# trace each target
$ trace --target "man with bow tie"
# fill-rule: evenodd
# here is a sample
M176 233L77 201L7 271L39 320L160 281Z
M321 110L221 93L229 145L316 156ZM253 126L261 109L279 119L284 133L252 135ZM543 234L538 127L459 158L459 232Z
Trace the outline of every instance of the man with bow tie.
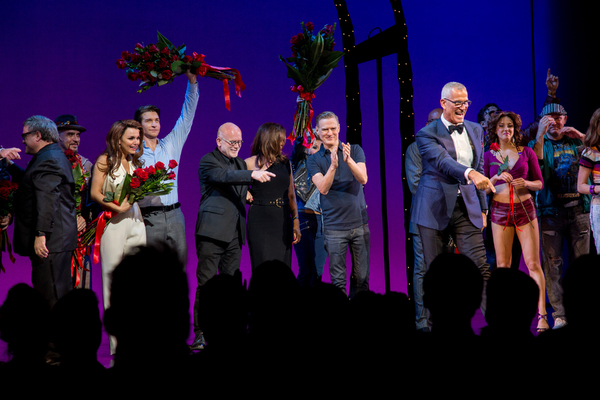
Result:
M440 102L443 109L442 117L419 131L415 137L422 159L423 168L412 211L411 220L417 224L422 240L426 270L436 256L442 253L445 238L449 233L454 238L458 251L473 260L486 280L490 274L481 232L486 224L487 201L485 191L488 187L495 193L494 185L483 174L483 131L480 125L463 119L471 103L465 86L456 82L450 82L444 86Z

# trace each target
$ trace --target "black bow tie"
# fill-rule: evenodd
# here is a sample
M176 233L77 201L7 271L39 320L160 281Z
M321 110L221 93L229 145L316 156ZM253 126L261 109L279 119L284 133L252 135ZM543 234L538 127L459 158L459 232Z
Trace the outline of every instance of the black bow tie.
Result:
M464 129L464 124L460 124L456 125L450 125L448 128L448 129L451 135L454 131L456 131L460 134L462 134Z

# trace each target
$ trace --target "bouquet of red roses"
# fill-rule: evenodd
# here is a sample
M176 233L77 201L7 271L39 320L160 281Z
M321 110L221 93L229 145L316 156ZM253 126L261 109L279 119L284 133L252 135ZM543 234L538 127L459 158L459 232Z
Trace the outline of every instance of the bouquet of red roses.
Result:
M82 194L88 187L90 175L90 172L84 169L80 155L67 148L64 152L71 165L73 177L75 182L75 189L74 196L76 203L76 212L79 218L82 214L81 206L82 200ZM80 278L79 271L84 269L83 259L86 253L87 247L83 241L83 237L85 230L78 232L77 245L72 257L71 270L71 274L76 273L76 278L75 287L79 286Z
M304 146L310 147L314 141L314 135L311 125L313 113L312 100L315 96L314 92L329 76L343 55L341 51L332 51L335 44L333 36L336 25L326 25L318 33L313 33L314 24L309 21L306 25L302 21L302 32L292 37L291 42L292 56L287 58L279 57L286 65L289 77L294 80L295 85L291 87L292 91L298 93L297 109L294 118L294 128L288 139L293 140L297 137L304 137Z
M0 216L5 217L10 215L14 215L14 195L19 185L8 180L0 180ZM15 259L12 253L12 249L7 230L2 230L0 233L0 271L5 272L5 269L2 263L2 252L8 252L10 260L14 265Z
M238 70L232 68L211 66L204 61L205 55L193 52L191 56L185 54L186 47L183 43L179 48L175 46L157 30L158 40L156 44L150 44L146 46L140 43L136 44L132 53L124 50L121 54L121 58L116 61L117 67L126 71L129 79L133 81L142 80L138 94L156 85L160 86L172 82L178 76L189 70L196 75L217 79L223 82L226 107L230 111L229 86L229 81L234 80L236 94L240 97L245 87Z
M139 201L147 196L160 196L165 195L171 192L173 184L175 177L173 170L177 165L176 160L170 160L167 168L162 162L158 162L153 166L136 169L132 175L128 173L120 185L121 191L118 199L115 192L106 192L103 201L108 202L113 202L119 206L127 197L127 201L132 204ZM112 213L108 211L104 211L93 221L87 227L83 235L82 241L88 248L94 241L94 262L99 263L99 250L101 237L107 224L109 224L112 217Z

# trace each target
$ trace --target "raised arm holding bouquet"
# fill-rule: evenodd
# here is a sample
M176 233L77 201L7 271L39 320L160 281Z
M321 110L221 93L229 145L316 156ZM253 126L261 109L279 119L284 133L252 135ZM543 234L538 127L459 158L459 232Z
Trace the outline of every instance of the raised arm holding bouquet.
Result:
M323 29L313 34L314 26L312 22L302 23L302 32L292 37L291 42L292 56L287 58L278 56L286 65L289 77L293 79L295 83L291 88L293 92L298 93L297 108L294 118L294 127L288 139L293 142L296 137L304 137L303 145L309 148L315 140L311 125L313 113L312 101L315 97L314 91L330 76L332 69L336 67L344 52L332 51L335 44L333 36L336 25L325 25Z

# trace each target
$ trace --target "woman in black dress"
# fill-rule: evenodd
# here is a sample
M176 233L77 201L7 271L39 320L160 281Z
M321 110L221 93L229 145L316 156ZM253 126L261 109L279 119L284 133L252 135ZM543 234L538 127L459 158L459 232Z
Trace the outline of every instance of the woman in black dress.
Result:
M292 245L300 241L301 236L298 218L298 214L290 162L282 152L286 138L285 128L278 123L265 123L259 127L252 145L252 156L246 160L248 170L267 170L275 174L271 181L263 183L253 181L250 190L252 198L248 219L247 232L252 269L269 260L279 260L291 267L291 259Z

